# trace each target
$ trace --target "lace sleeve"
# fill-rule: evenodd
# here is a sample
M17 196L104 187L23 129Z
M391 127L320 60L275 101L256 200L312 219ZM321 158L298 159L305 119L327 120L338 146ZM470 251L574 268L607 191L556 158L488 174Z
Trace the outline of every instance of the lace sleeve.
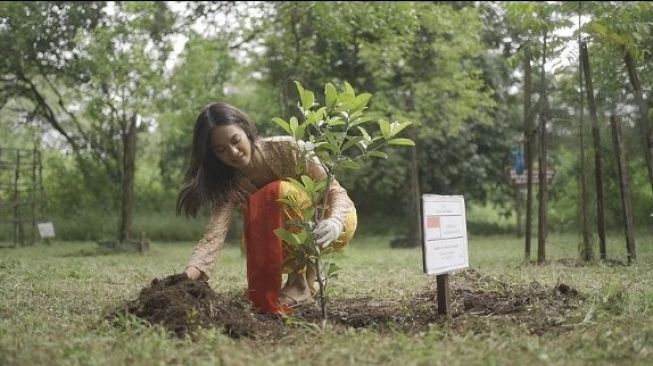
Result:
M215 263L224 245L225 241L232 219L236 206L233 202L229 202L213 209L209 222L206 227L204 234L195 247L191 257L186 268L193 266L209 277L212 273L214 269Z

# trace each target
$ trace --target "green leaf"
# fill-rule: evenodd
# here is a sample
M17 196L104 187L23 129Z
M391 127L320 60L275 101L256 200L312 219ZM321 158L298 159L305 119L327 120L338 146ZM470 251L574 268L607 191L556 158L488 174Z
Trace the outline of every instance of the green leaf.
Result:
M369 144L372 140L371 136L368 133L363 127L358 126L357 128L361 133L364 138L364 141Z
M328 267L326 271L326 277L330 279L337 279L338 275L338 273L341 268L334 263L329 263Z
M359 169L363 166L359 163L351 160L345 160L338 163L338 167L344 168L347 169Z
M334 126L338 126L347 124L340 118L336 117L328 120L328 125L333 127Z
M292 130L291 132L290 126L287 122L280 118L276 117L271 120L274 122L279 126L287 133L291 135L293 135Z
M345 80L345 89L344 93L347 94L352 95L350 96L355 97L355 92L351 85L347 82Z
M315 214L315 209L312 205L304 210L303 211L303 216L305 220L312 220Z
M290 232L287 229L283 228L279 228L274 230L275 235L276 235L281 239L287 243L293 246L298 246L304 243L297 237L297 235Z
M393 122L390 126L390 138L394 137L407 127L411 125L413 123L408 121L407 122L403 122L401 123L397 122Z
M414 146L415 146L414 140L413 142L412 140L405 138L395 138L397 139L392 139L388 141L388 144L391 145Z
M315 189L316 192L320 192L325 189L327 181L326 182L326 178L324 179L322 179L316 182Z
M306 90L303 87L298 81L295 81L297 88L301 106L304 110L304 111L308 111L312 107L315 100L314 94L312 91Z
M327 113L326 111L326 107L321 107L321 108L314 112L309 113L306 119L305 123L312 125L314 125L319 121L324 119Z
M376 157L384 159L387 159L388 157L387 153L379 151L372 151L368 153L369 156Z
M298 122L297 118L293 116L293 117L290 118L290 127L289 125L290 130L290 134L294 137L298 126Z
M323 150L325 149L330 151L334 154L338 154L340 151L337 145L333 143L325 142L325 143L319 146Z
M302 175L301 178L302 181L304 186L306 187L306 191L311 192L315 191L314 190L314 182L312 178L306 175Z
M355 99L350 108L350 110L352 113L363 110L367 105L371 97L371 94L367 93L363 93L363 94L358 95Z
M294 138L297 140L303 140L306 128L308 125L308 123L306 122L298 126L294 133Z
M347 111L351 108L351 104L355 102L355 98L352 94L342 93L338 95L337 100L336 109L340 111Z
M318 118L318 117L317 113L309 113L304 122L306 124L313 125L317 122Z
M302 192L306 192L306 189L302 183L295 179L291 177L289 177L285 178L297 189Z
M305 243L308 236L308 235L307 231L303 228L297 233L292 235L296 237L296 238L300 244L304 244Z
M330 111L333 109L337 100L337 93L336 89L334 85L328 82L325 86L325 102L327 110Z
M364 111L360 110L353 113L349 116L349 120L352 121L356 120L362 116Z
M304 95L304 99L302 101L304 109L307 110L311 109L313 106L315 99L314 93L311 91L305 91Z
M347 136L347 139L349 139L349 141L345 143L342 147L341 151L343 151L343 152L347 150L351 147L355 145L359 142L365 139L361 136Z
M298 91L298 95L301 101L303 98L305 90L299 81L294 81L296 85Z
M390 126L389 122L383 119L380 119L378 122L383 138L387 140L390 138Z

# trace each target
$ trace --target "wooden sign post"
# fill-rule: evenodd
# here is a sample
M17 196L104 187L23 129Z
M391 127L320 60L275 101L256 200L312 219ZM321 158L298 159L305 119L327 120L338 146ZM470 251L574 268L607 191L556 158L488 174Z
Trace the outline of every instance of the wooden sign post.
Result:
M464 198L460 196L447 196L424 194L422 198L423 264L424 272L429 275L436 275L438 307L438 313L451 317L449 289L449 272L469 267L468 243L467 236Z

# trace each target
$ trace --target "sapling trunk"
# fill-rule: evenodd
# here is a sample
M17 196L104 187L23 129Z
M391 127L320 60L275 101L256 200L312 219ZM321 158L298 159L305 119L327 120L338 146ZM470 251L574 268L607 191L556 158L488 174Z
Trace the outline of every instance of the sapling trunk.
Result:
M314 264L319 287L320 301L321 311L324 324L327 318L325 293L326 279L323 273L323 267L321 249L318 244L314 241L314 245L316 257ZM333 179L332 173L327 168L327 182L324 191L325 193L323 198L321 199L322 203L322 210L316 210L316 217L319 217L319 220L324 220L329 192ZM317 219L316 222L320 222Z

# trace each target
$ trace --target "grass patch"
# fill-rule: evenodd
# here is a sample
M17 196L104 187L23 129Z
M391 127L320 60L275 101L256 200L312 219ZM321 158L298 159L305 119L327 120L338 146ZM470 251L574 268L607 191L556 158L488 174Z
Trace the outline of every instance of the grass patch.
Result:
M484 298L469 297L473 303L458 308L459 314L452 322L433 322L411 333L389 323L383 327L328 326L324 332L299 324L287 335L273 343L259 343L246 339L236 340L224 335L221 329L201 329L194 340L171 336L162 328L149 326L137 318L124 318L122 327L115 327L102 320L112 309L136 297L139 291L153 279L181 271L192 251L193 243L151 243L151 251L146 255L101 253L94 242L55 243L15 249L0 249L0 365L60 364L115 364L282 365L308 362L317 365L352 364L458 365L481 364L611 364L646 365L653 361L653 249L651 237L638 237L638 262L630 267L598 263L586 266L573 266L559 259L576 258L577 236L553 234L549 237L548 264L541 266L523 263L523 240L508 236L470 238L470 264L475 272L490 279L461 289L506 301L529 290L533 281L538 283L537 291L549 291L562 282L580 293L577 305L564 314L537 313L535 319L544 322L562 321L561 325L535 333L528 327L533 324L527 313L511 317L480 305ZM390 249L388 236L358 237L336 260L342 268L329 293L334 305L351 306L356 300L369 299L377 304L400 303L414 305L405 309L406 314L417 313L428 300L417 297L433 289L433 279L421 273L421 249ZM217 293L241 293L246 287L244 259L234 242L223 253L209 284ZM607 249L611 259L625 259L621 236L613 235ZM536 305L549 298L533 298L531 305ZM453 286L463 275L453 274Z

